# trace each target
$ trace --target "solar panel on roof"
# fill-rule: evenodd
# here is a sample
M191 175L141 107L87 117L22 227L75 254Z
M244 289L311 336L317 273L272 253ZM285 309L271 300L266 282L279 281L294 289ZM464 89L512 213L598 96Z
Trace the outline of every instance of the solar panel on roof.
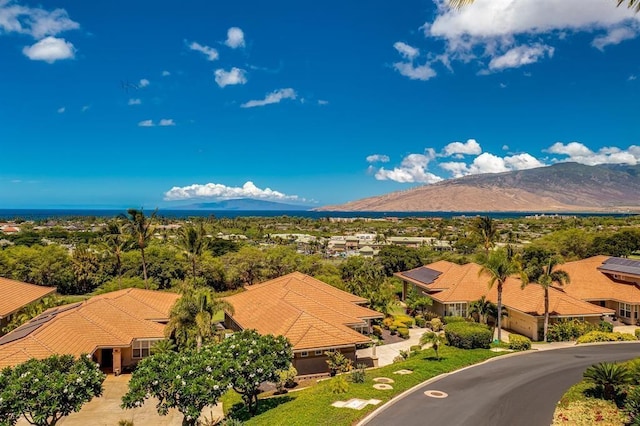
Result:
M421 267L416 269L405 272L402 275L425 284L430 284L434 282L439 275L441 275L441 272L425 267Z
M59 314L79 306L83 302L79 302L71 305L67 305L60 308L42 314L34 318L28 322L22 325L3 337L0 337L0 345L12 342L26 337L46 323L53 319Z
M615 257L611 257L603 262L603 263L598 269L611 272L616 272L629 274L636 275L640 275L640 261L629 259Z

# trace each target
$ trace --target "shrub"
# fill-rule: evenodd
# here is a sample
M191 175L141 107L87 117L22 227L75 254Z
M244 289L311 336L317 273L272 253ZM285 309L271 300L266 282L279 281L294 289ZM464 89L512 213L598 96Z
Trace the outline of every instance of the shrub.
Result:
M394 325L397 325L398 327L402 326L406 328L412 328L415 323L414 319L409 316L405 315L396 315L395 318Z
M628 392L625 401L624 405L624 409L630 420L629 424L635 425L640 424L640 387L634 385Z
M382 322L384 328L387 329L391 329L389 328L393 325L394 321L393 317L386 317Z
M465 322L459 322L455 323L451 323L445 327L445 334L448 344L455 347L463 349L485 348L489 348L492 341L492 333L488 326L477 323Z
M599 330L605 332L613 332L613 324L603 320L601 320L599 324Z
M372 334L378 337L382 337L382 328L379 326L378 325L374 325L372 328Z
M628 333L612 332L592 331L580 337L576 340L578 344L583 343L606 342L619 341L630 341L637 340L635 336Z
M327 357L326 361L329 368L331 374L334 375L337 373L341 373L350 371L352 367L352 361L344 356L341 352L333 350L335 351L327 351L323 354Z
M509 349L517 351L522 351L531 349L531 340L524 336L516 334L509 334Z
M417 327L422 328L424 328L425 327L427 322L425 318L421 316L417 316L415 319L415 323Z
M428 311L424 313L424 317L426 321L431 321L431 320L436 318L440 318L440 316L434 312Z
M241 420L233 418L228 418L222 422L222 426L243 426L246 424Z
M638 329L635 329L634 333L637 338L640 339L640 328L636 328Z
M340 394L348 392L349 386L349 385L344 376L339 376L330 381L330 386L331 392L335 394Z
M118 421L118 426L134 426L134 422L132 420L122 419Z
M445 316L443 319L444 324L446 325L454 323L464 322L468 322L467 321L464 317L458 316Z
M364 383L366 379L366 375L365 371L366 365L364 364L358 364L356 369L351 373L350 374L350 378L351 382L356 383Z
M296 368L291 364L288 369L284 370L280 370L277 372L278 378L276 385L277 391L280 393L284 393L286 388L291 388L295 386L295 378L298 374Z
M410 336L409 329L404 327L400 327L402 328L398 328L397 333L398 331L398 335L404 339L408 339Z
M397 327L394 325L393 325L389 327L390 334L392 335L396 335L397 333Z
M591 331L595 330L597 327L587 322L577 320L573 320L562 320L553 324L549 327L547 340L551 342L576 340L579 337L586 334Z
M430 322L430 326L432 330L432 331L437 332L441 331L443 327L442 321L438 318L433 318Z
M422 346L420 345L413 345L408 349L412 352L419 352L422 348Z

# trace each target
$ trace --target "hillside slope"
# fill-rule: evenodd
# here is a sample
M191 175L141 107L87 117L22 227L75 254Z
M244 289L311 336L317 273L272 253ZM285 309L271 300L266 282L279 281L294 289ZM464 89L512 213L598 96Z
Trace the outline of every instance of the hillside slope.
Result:
M340 205L326 206L316 210L355 211L458 211L462 212L497 211L529 211L533 212L592 211L640 210L640 166L610 165L587 166L575 163L562 163L547 167L494 174L471 175L438 183L359 200Z

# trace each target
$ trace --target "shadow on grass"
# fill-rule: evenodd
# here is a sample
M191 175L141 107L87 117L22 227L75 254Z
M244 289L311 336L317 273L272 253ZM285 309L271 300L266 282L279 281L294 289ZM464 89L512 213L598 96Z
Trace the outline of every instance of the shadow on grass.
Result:
M289 395L282 395L264 399L260 399L258 405L257 410L254 416L257 416L278 406L294 400L295 398ZM228 416L237 420L246 421L253 417L242 402L240 402L233 405L229 411Z
M447 359L441 355L439 358L434 355L429 355L431 356L426 356L422 358L423 360L428 361L442 362L443 361Z

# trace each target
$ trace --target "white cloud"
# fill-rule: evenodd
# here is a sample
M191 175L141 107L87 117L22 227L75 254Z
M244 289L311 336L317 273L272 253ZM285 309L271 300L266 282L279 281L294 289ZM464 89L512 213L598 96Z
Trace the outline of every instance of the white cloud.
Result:
M39 8L33 8L26 6L20 5L11 0L0 0L0 32L10 33L13 32L30 35L36 39L40 39L50 36L54 36L62 32L77 29L81 26L76 22L70 19L65 9L56 9L49 11Z
M396 42L393 46L406 60L413 61L420 53L419 49L409 45L403 42Z
M31 46L27 46L23 48L23 54L32 60L40 60L48 63L52 63L58 60L69 59L74 58L76 50L72 43L68 42L64 39L49 36L37 42Z
M291 88L287 88L274 91L266 95L266 97L262 100L251 100L241 105L242 108L249 108L263 106L271 104L278 103L284 99L296 99L297 95L295 91Z
M140 80L138 84L139 87L142 88L148 87L150 85L150 81L148 79L144 79L144 78Z
M492 58L489 64L489 69L494 70L500 70L508 68L515 68L534 63L545 57L545 56L552 57L554 52L554 48L546 45L538 44L533 44L535 45L527 46L523 45L512 48L503 54Z
M176 124L173 119L161 119L158 125L161 126L175 126Z
M470 165L463 162L446 162L438 164L441 168L450 172L454 178L472 174L495 173L528 169L546 166L530 154L524 153L511 156L500 157L490 153L485 152L476 157Z
M241 28L235 27L230 27L227 32L227 39L224 44L233 49L240 47L245 47L244 33Z
M389 170L382 167L375 174L376 180L390 180L403 183L436 183L443 179L427 171L429 162L435 157L435 151L432 149L427 149L424 154L410 154L405 157L399 167Z
M366 161L370 163L382 162L383 163L389 162L390 160L389 156L385 155L378 154L374 154L366 157Z
M506 144L502 146L502 150L508 151L510 149L508 145L506 145Z
M89 110L90 109L90 105L86 105L84 106L83 106L81 110L83 113Z
M172 74L169 71L165 70L163 71L162 71L161 75L164 77L170 76Z
M630 75L627 80L629 81L633 81L637 79L637 76L635 75Z
M205 45L201 45L195 41L188 45L189 49L203 53L207 58L208 61L214 61L218 59L219 55L217 50Z
M233 67L230 71L226 71L223 69L217 69L214 74L215 74L215 81L219 87L224 87L228 85L232 85L245 84L247 81L246 75L246 71L239 68Z
M65 107L61 107L57 109L57 112L60 114L64 113L66 110L66 108Z
M469 139L466 143L458 142L452 142L445 146L442 152L442 156L465 155L478 155L482 152L482 148L475 139Z
M328 105L329 103L329 101L325 100L319 100L317 101L318 105Z
M583 144L578 142L571 142L567 144L557 142L544 151L553 154L564 156L560 161L575 162L588 165L605 164L626 164L633 165L640 164L640 146L630 145L625 151L617 147L604 147L595 152L590 149Z
M435 19L422 27L427 38L444 41L444 51L441 55L448 61L456 61L466 63L480 63L484 69L491 63L490 69L496 71L530 64L551 56L553 43L580 32L594 35L593 45L599 49L637 36L639 32L640 16L625 7L617 7L609 1L597 0L479 0L458 10L448 7L448 0L437 0L438 10Z
M638 28L628 27L619 27L610 29L605 35L596 37L593 41L592 45L599 50L603 51L606 46L619 44L623 41L635 38L638 34Z
M128 105L138 105L142 104L142 103L141 99L137 98L132 98L128 100Z
M138 125L140 127L153 127L154 125L153 121L149 119L150 120L144 120L139 122Z
M242 187L232 187L217 183L197 184L181 187L173 187L163 195L165 200L183 200L203 198L234 198L245 197L262 199L283 200L296 200L303 201L296 195L287 195L281 192L273 190L269 188L262 189L258 187L251 181L247 181Z
M425 81L437 75L436 71L427 63L423 65L417 66L410 62L398 62L393 64L394 69L396 69L400 74L409 78L413 80L420 80Z

